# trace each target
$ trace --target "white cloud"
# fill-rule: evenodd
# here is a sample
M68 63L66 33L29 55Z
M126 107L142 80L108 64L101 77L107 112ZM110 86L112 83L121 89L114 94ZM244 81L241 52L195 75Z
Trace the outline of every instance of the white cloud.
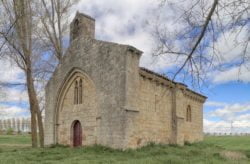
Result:
M213 73L212 81L216 84L226 83L232 81L239 81L243 82L248 83L250 82L250 69L247 68L243 66L241 67L236 66L236 67L229 68L228 70L219 72L220 71L213 72L212 75Z
M247 41L249 34L249 30L246 26L245 28L238 27L238 28L231 30L225 32L224 35L221 35L214 44L217 52L216 59L213 64L221 69L221 71L217 70L216 71L212 70L209 74L210 77L213 83L217 84L226 83L231 81L235 81L250 82L250 46L246 46ZM243 61L243 57L245 59L244 60L243 64L237 65ZM208 53L212 54L212 50Z
M10 60L2 59L0 61L1 68L0 71L0 83L13 84L23 83L24 81L23 71L10 62ZM28 99L26 91L27 90L21 89L21 86L23 87L23 85L17 85L18 86L12 85L3 85L1 86L0 95L0 103L14 103L16 104L20 102L21 103L26 102L29 100ZM14 111L18 110L17 109L14 105ZM1 108L3 107L2 105ZM8 109L10 108L9 106ZM3 110L6 111L8 110Z
M222 121L224 120L218 121L213 121L205 119L204 118L203 124L204 122L204 132L209 133L228 133L226 134L233 133L250 133L250 121L248 120L239 120L231 122L229 121Z
M0 102L26 102L28 101L28 97L27 92L28 91L16 88L6 88L8 87L2 89L2 96L0 98Z
M250 103L244 104L234 103L236 104L225 104L224 106L220 106L220 107L208 113L208 116L213 117L218 117L224 120L236 120L239 116L240 113L245 112L250 112Z
M0 119L14 118L17 117L27 117L27 115L28 109L20 108L22 107L13 106L1 105L0 103Z
M22 74L22 70L15 66L15 64L11 63L9 60L5 59L1 59L0 62L1 69L0 70L0 82L7 83L14 83L21 82L23 81L21 76Z
M204 105L206 106L210 106L219 107L227 105L227 103L219 102L211 101L207 101L207 103L206 101Z
M233 133L237 133L246 132L250 133L250 102L245 103L241 104L237 103L232 104L220 102L208 102L207 101L206 106L215 107L215 109L204 114L204 130L205 132L230 133L233 129Z

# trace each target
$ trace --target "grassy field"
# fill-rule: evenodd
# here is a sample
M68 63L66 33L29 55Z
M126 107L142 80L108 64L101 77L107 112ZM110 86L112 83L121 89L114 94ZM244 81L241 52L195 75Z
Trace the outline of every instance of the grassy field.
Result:
M183 163L187 164L200 163L239 163L250 163L250 137L206 137L204 142L185 145L184 147L160 145L150 145L137 150L120 151L98 146L79 148L72 148L59 146L52 148L36 149L30 148L30 136L8 136L4 135L0 137L0 164L28 164L39 163L50 164L54 163L59 164L82 164L109 163L122 164L126 163L133 164L150 164Z

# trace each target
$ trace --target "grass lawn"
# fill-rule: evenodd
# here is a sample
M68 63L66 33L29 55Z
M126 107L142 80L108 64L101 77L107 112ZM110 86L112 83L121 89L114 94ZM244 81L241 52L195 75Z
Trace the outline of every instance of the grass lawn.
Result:
M23 147L24 146L30 146L31 142L31 137L30 139L29 135L0 135L0 146L6 145L13 146L14 146L18 145Z
M137 150L120 151L98 146L79 148L72 148L59 146L59 147L41 149L41 148L34 149L30 147L30 136L12 136L0 135L0 164L23 164L44 163L48 164L52 163L61 164L82 164L109 163L122 164L126 163L133 164L150 164L183 163L187 164L200 163L230 163L250 163L250 137L206 137L203 143L189 144L183 147L160 145L150 145Z

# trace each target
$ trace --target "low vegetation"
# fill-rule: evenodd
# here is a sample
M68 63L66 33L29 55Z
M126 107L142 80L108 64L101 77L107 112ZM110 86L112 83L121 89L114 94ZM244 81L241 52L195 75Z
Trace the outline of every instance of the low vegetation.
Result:
M54 146L50 148L31 148L30 141L30 137L26 135L11 136L7 135L2 135L0 138L0 164L29 164L33 163L60 164L74 164L81 163L79 164L112 163L118 163L125 164L123 163L136 164L151 164L182 163L188 164L189 163L230 163L250 163L250 137L206 137L204 142L192 144L187 144L183 147L176 146L158 145L151 144L137 150L131 150L121 151L99 146L76 148L71 148L63 146Z

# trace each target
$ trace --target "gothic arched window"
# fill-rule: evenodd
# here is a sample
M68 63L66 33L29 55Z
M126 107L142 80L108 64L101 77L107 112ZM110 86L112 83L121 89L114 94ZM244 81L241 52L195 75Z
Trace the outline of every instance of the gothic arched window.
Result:
M187 122L191 122L192 115L191 112L191 106L189 104L186 111L186 120Z
M82 98L83 90L82 83L82 79L80 79L79 84L79 101L78 99L79 104L82 104Z
M78 104L78 83L76 80L75 84L74 93L74 104Z

